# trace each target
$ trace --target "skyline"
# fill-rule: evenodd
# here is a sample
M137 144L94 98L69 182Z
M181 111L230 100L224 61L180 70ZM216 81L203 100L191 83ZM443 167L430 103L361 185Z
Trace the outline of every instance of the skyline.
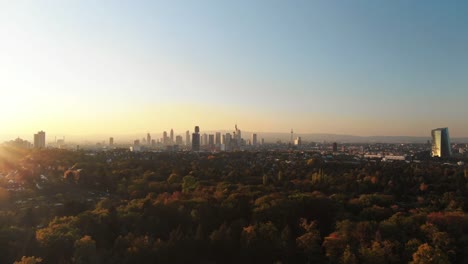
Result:
M298 1L293 4L280 1L246 1L224 2L202 1L141 1L137 3L125 2L4 1L0 3L0 92L0 139L32 134L42 130L59 135L103 135L116 136L174 129L183 132L198 124L203 130L230 130L236 121L245 131L288 133L291 128L304 133L323 133L365 136L430 136L429 131L437 127L450 127L452 137L468 137L468 107L465 102L468 97L468 51L467 17L468 3L459 1L444 3L433 1L352 2Z

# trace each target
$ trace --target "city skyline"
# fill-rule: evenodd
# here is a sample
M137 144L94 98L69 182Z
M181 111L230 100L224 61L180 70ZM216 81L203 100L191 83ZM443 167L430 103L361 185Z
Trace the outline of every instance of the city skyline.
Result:
M148 1L115 3L87 1L71 2L5 1L0 4L0 56L1 122L0 141L31 134L41 129L53 135L108 135L115 136L160 131L171 127L180 132L197 125L208 130L229 129L234 122L242 123L243 130L259 132L287 132L292 127L303 133L323 133L365 136L427 136L427 132L435 127L450 127L452 137L467 137L468 93L468 52L467 20L468 2L410 1L341 3L326 1L298 1L294 3L258 0L229 2L207 1L202 3L175 1L168 2Z

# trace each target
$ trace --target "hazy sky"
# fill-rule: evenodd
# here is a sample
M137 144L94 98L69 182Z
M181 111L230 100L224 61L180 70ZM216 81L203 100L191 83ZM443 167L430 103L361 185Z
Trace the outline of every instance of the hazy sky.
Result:
M468 136L468 1L378 1L242 0L230 1L210 0L162 1L72 0L42 1L0 0L0 135L28 135L42 129L51 135L72 134L94 134L157 133L172 128L181 133L197 124L203 129L231 129L236 121L243 130L286 132L293 128L298 132L368 135L399 135L428 136L431 128L448 126L452 136Z

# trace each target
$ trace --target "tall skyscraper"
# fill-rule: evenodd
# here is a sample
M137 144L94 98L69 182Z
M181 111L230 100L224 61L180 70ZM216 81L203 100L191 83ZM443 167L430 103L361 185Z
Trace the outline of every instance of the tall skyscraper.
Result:
M297 146L301 146L302 145L302 141L301 137L297 137L294 141L294 145Z
M198 126L195 126L195 131L196 132L192 133L192 151L199 151L200 149L200 136L199 131L200 131Z
M151 137L150 133L147 133L147 137L146 141L148 145L151 145Z
M449 133L448 128L438 128L431 131L432 139L432 149L431 156L434 157L446 158L451 156L451 150Z
M109 146L113 146L114 142L114 138L112 137L110 137L109 140Z
M185 142L186 146L190 146L191 141L190 138L190 133L188 129L186 132L186 141Z
M220 132L216 132L215 137L215 144L219 146L221 143L221 134Z
M337 152L338 150L338 145L335 141L333 144L333 145L332 149L333 147L333 152Z
M257 134L253 133L252 136L251 143L254 147L255 146L258 144L257 139Z
M171 129L170 134L170 142L172 145L175 141L174 140L174 133L173 129Z
M207 137L209 137L208 141L208 145L211 147L213 147L215 144L215 136L212 134L211 134Z
M46 147L45 133L44 131L40 131L36 134L34 134L34 148L41 149Z
M182 136L178 135L177 134L175 144L181 146L183 144L183 140Z
M208 136L205 132L202 136L201 142L201 146L202 145L204 146L208 144Z
M169 144L169 140L168 138L167 133L165 130L163 133L163 139L162 137L163 141L163 145L165 145Z

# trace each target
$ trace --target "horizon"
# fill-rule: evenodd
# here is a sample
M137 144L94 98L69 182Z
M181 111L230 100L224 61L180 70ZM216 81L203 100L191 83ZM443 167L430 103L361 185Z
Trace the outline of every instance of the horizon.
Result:
M309 142L311 137L328 137L328 140L335 140L339 142L350 143L359 143L377 139L379 140L386 139L391 141L378 141L378 143L398 143L398 140L405 140L400 143L418 143L427 139L431 139L430 133L427 135L416 136L400 135L390 136L392 135L359 135L347 134L325 133L320 133L298 132L294 131L294 136L306 137L302 139ZM162 136L164 131L169 133L170 129L168 129L163 131L154 133L150 131L144 132L105 134L74 134L61 134L61 135L50 133L42 129L46 134L46 140L48 144L54 141L53 139L65 139L65 142L85 142L92 143L108 141L111 136L116 143L127 143L145 136L148 132L154 139L160 139ZM244 139L248 139L252 134L256 134L260 139L263 138L267 141L282 139L289 139L290 132L282 132L248 131L240 129L242 131ZM33 140L33 134L40 132L38 131L30 135L26 134L13 136L14 135L4 135L0 134L0 143L10 141L18 138L32 142ZM232 133L232 131L227 129L205 129L200 128L200 134L213 134L217 132L226 133ZM468 136L451 136L449 137L453 140L467 140ZM185 133L187 130L180 132L174 130L174 136L181 135L185 139ZM194 131L189 130L190 136Z
M306 133L368 136L430 136L430 130L441 126L449 127L453 138L468 137L468 107L465 102L468 97L468 52L467 17L468 3L428 1L357 2L299 1L292 3L266 0L226 2L208 0L203 2L177 1L103 2L87 1L69 2L7 1L0 3L0 53L1 125L0 138L13 135L30 137L41 129L54 135L123 135L167 130L171 127L184 133L197 125L203 128L230 128L237 121L243 131L287 131L292 129Z

